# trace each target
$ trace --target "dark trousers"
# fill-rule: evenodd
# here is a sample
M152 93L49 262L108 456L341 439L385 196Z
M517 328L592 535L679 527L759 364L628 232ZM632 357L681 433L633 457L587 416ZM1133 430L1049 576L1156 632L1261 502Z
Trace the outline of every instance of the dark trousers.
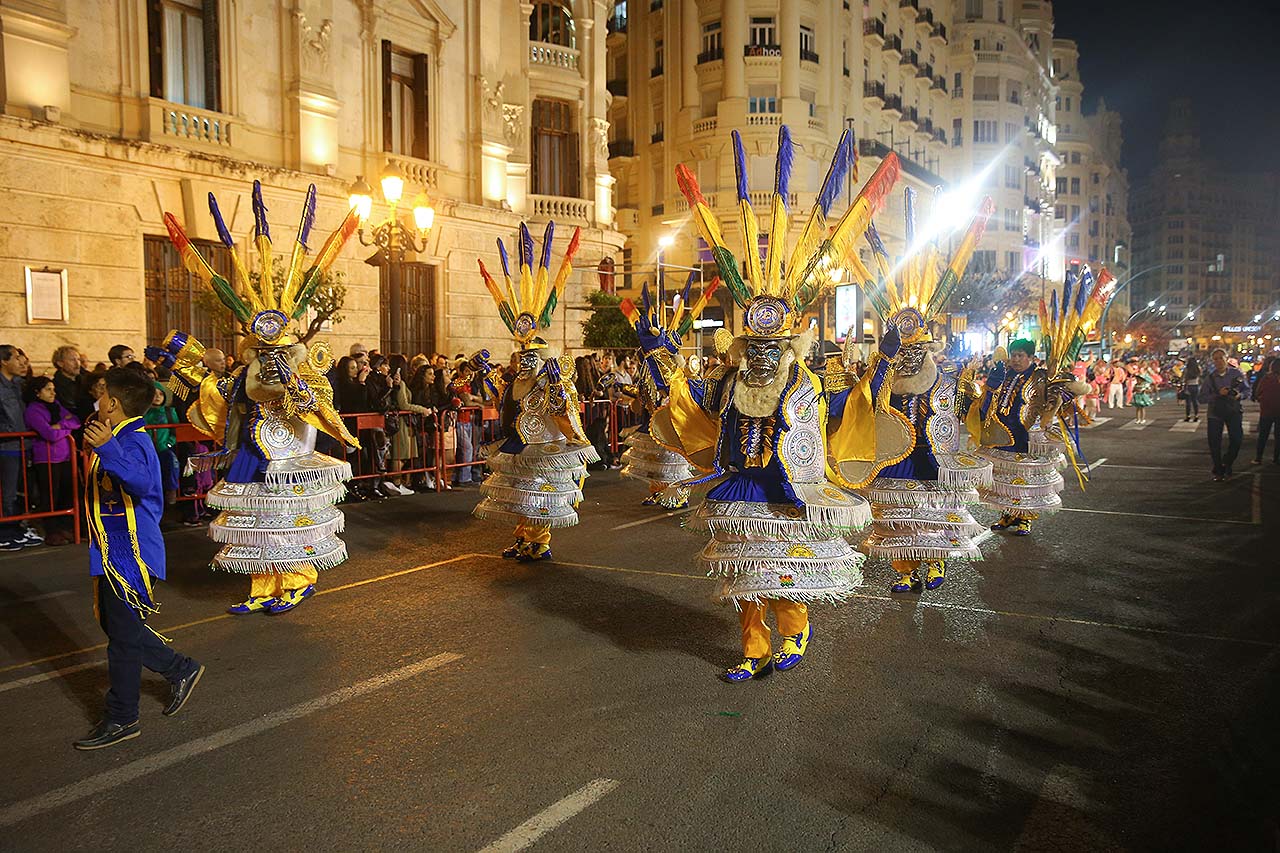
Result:
M1213 463L1213 473L1221 475L1232 468L1237 457L1242 443L1243 433L1242 414L1238 412L1227 415L1224 419L1210 416L1207 422L1207 430L1208 442ZM1224 427L1228 434L1228 445L1225 455L1222 450L1222 440Z
M1256 459L1260 460L1263 458L1268 440L1273 427L1276 427L1276 440L1273 458L1280 465L1280 418L1274 417L1260 417L1258 424L1258 433L1256 455Z
M96 579L100 623L108 638L107 652L110 687L106 697L106 719L112 723L127 724L137 721L142 667L146 668L174 683L192 672L199 666L193 660L174 651L145 626L140 614L116 595L107 579L101 577Z
M36 512L49 512L68 509L72 506L74 484L71 471L71 461L48 463L37 463L29 469L28 481L36 497L32 502L32 509ZM74 526L71 517L51 517L44 519L46 531L59 531L70 532Z
M20 473L23 466L23 458L18 449L10 451L0 451L0 518L7 517L19 514L18 497L18 486ZM0 535L15 536L21 532L21 525L16 522L0 522Z
M1187 386L1185 401L1186 417L1199 417L1199 409L1198 386Z

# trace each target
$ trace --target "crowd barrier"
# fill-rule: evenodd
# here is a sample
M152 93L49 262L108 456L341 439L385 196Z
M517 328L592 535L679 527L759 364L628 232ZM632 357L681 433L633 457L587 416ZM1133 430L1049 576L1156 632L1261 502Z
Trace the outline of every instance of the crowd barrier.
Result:
M349 461L353 471L352 483L399 479L403 485L428 477L437 492L447 489L456 477L459 482L478 481L484 465L481 448L500 437L501 427L499 411L491 406L471 406L426 414L409 411L343 414L348 430L361 442L361 449L344 448L322 433L315 449ZM7 455L19 458L17 511L6 516L0 504L0 523L68 518L75 543L83 540L84 475L87 468L87 451L71 452L71 506L58 509L41 508L43 500L52 492L56 463L30 463L31 442L39 437L31 431L0 434L0 443L16 440L20 447ZM591 442L606 445L616 461L621 449L620 433L639 421L625 400L594 399L581 403L583 425ZM211 450L214 443L188 423L146 425L146 431L165 429L174 431L178 461L182 468L197 443ZM178 503L203 501L208 490L193 484L199 480L184 475L175 498ZM387 431L387 415L393 415L399 428ZM408 429L410 440L397 439L397 432Z

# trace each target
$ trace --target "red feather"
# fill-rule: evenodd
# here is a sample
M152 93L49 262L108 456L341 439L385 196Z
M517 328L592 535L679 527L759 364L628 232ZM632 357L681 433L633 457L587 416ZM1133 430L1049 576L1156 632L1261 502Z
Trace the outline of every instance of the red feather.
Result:
M692 172L683 163L677 165L675 171L678 187L691 206L698 205L706 205L706 201Z

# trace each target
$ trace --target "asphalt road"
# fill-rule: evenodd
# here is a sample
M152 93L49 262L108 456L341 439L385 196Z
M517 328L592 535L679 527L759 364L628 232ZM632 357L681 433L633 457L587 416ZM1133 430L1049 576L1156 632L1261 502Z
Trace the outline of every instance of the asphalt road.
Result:
M737 659L736 618L709 598L714 585L691 566L701 542L671 517L638 506L643 489L608 472L589 480L582 526L556 534L554 564L519 565L497 558L509 531L470 518L475 489L348 507L349 563L322 575L322 593L289 615L230 617L222 609L244 596L244 580L205 568L215 548L198 529L168 535L170 572L156 626L209 670L185 711L171 720L160 715L166 688L155 676L143 680L142 737L104 752L77 753L69 745L95 722L106 685L102 636L92 616L84 548L29 550L0 560L0 849L64 850L539 850L1275 850L1280 812L1280 686L1275 677L1280 641L1275 529L1280 516L1280 467L1249 467L1247 449L1230 483L1211 483L1202 433L1181 431L1167 402L1143 431L1116 417L1084 433L1086 453L1096 466L1086 492L1069 486L1066 511L1043 521L1030 539L988 538L983 562L954 566L943 589L922 596L888 597L889 567L870 561L859 597L840 607L813 607L815 643L801 668L743 685L721 684L716 674Z

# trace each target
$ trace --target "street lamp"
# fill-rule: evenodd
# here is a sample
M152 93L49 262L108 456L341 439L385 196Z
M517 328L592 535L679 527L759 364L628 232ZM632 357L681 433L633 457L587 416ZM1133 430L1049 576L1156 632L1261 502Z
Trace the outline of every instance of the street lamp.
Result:
M388 161L379 178L382 195L389 207L384 221L372 226L371 240L366 239L364 225L371 215L373 202L372 189L361 175L349 187L349 206L358 210L361 222L358 232L360 243L365 246L376 246L387 268L389 279L389 341L384 342L390 352L400 352L404 346L401 271L406 252L421 253L427 249L426 238L434 223L434 209L429 206L425 191L416 195L412 206L413 228L406 226L399 218L397 208L404 194L405 178L399 166L393 161Z

